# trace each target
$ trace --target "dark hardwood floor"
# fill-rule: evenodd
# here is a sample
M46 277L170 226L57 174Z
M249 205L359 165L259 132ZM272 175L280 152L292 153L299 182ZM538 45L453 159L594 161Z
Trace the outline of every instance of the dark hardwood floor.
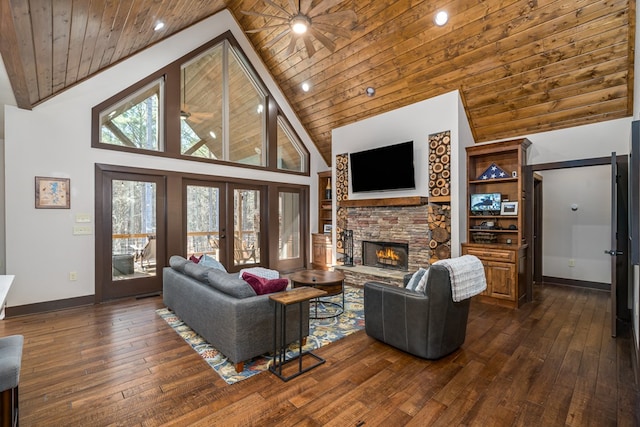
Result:
M124 300L100 305L0 320L0 335L23 334L25 339L20 386L20 424L25 426L288 425L372 426L377 425L585 426L638 426L639 403L632 364L632 346L629 334L616 339L610 338L610 317L608 293L544 285L535 289L535 301L515 311L472 301L466 340L461 350L439 361L421 360L369 338L362 331L317 351L328 362L286 384L267 372L231 386L226 384L154 311L163 305L160 297Z

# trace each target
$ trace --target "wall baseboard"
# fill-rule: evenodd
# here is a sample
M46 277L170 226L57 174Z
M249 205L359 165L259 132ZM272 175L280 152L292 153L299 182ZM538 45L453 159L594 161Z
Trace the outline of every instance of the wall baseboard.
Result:
M594 282L572 279L560 278L547 276L543 276L543 284L552 284L584 288L607 291L611 291L611 285L607 283Z
M7 318L32 314L36 314L88 305L92 305L95 304L95 296L92 295L72 298L61 300L43 302L12 307L6 307L5 313Z

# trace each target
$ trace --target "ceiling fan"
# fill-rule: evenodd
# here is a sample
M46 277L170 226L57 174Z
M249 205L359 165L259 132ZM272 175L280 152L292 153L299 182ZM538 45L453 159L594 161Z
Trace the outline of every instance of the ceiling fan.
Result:
M350 19L354 24L357 18L354 11L348 10L329 13L324 13L344 0L322 0L313 6L314 0L299 0L296 5L295 0L288 0L290 12L281 6L270 0L262 0L277 11L276 15L250 11L240 12L246 15L262 17L278 23L247 31L247 33L255 33L266 30L284 29L263 47L268 48L289 34L290 38L287 50L288 55L294 52L298 39L302 38L309 58L315 54L316 49L313 43L312 36L316 39L331 52L335 51L336 43L324 33L328 33L337 37L350 38L350 31L337 25L341 20Z

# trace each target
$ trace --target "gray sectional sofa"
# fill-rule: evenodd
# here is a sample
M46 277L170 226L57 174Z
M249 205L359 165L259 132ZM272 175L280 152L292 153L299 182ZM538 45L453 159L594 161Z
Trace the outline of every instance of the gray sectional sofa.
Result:
M219 269L202 266L179 256L171 256L170 267L163 268L163 302L169 308L192 329L235 364L238 372L242 371L245 361L257 356L273 351L274 343L274 325L275 307L268 295L257 295L251 286L239 277L237 273L227 273ZM287 307L287 344L299 339L299 307L296 305ZM303 305L302 334L305 338L308 334L308 302Z

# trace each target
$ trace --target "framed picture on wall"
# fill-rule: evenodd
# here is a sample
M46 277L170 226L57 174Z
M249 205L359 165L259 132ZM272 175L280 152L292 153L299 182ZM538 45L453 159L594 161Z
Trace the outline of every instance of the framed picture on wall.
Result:
M518 215L518 202L516 201L506 201L501 203L501 209L500 214L503 215L509 215L513 216Z
M70 178L35 177L35 208L40 209L70 209Z
M328 234L332 232L332 225L330 224L324 224L323 228L323 232L326 234Z

